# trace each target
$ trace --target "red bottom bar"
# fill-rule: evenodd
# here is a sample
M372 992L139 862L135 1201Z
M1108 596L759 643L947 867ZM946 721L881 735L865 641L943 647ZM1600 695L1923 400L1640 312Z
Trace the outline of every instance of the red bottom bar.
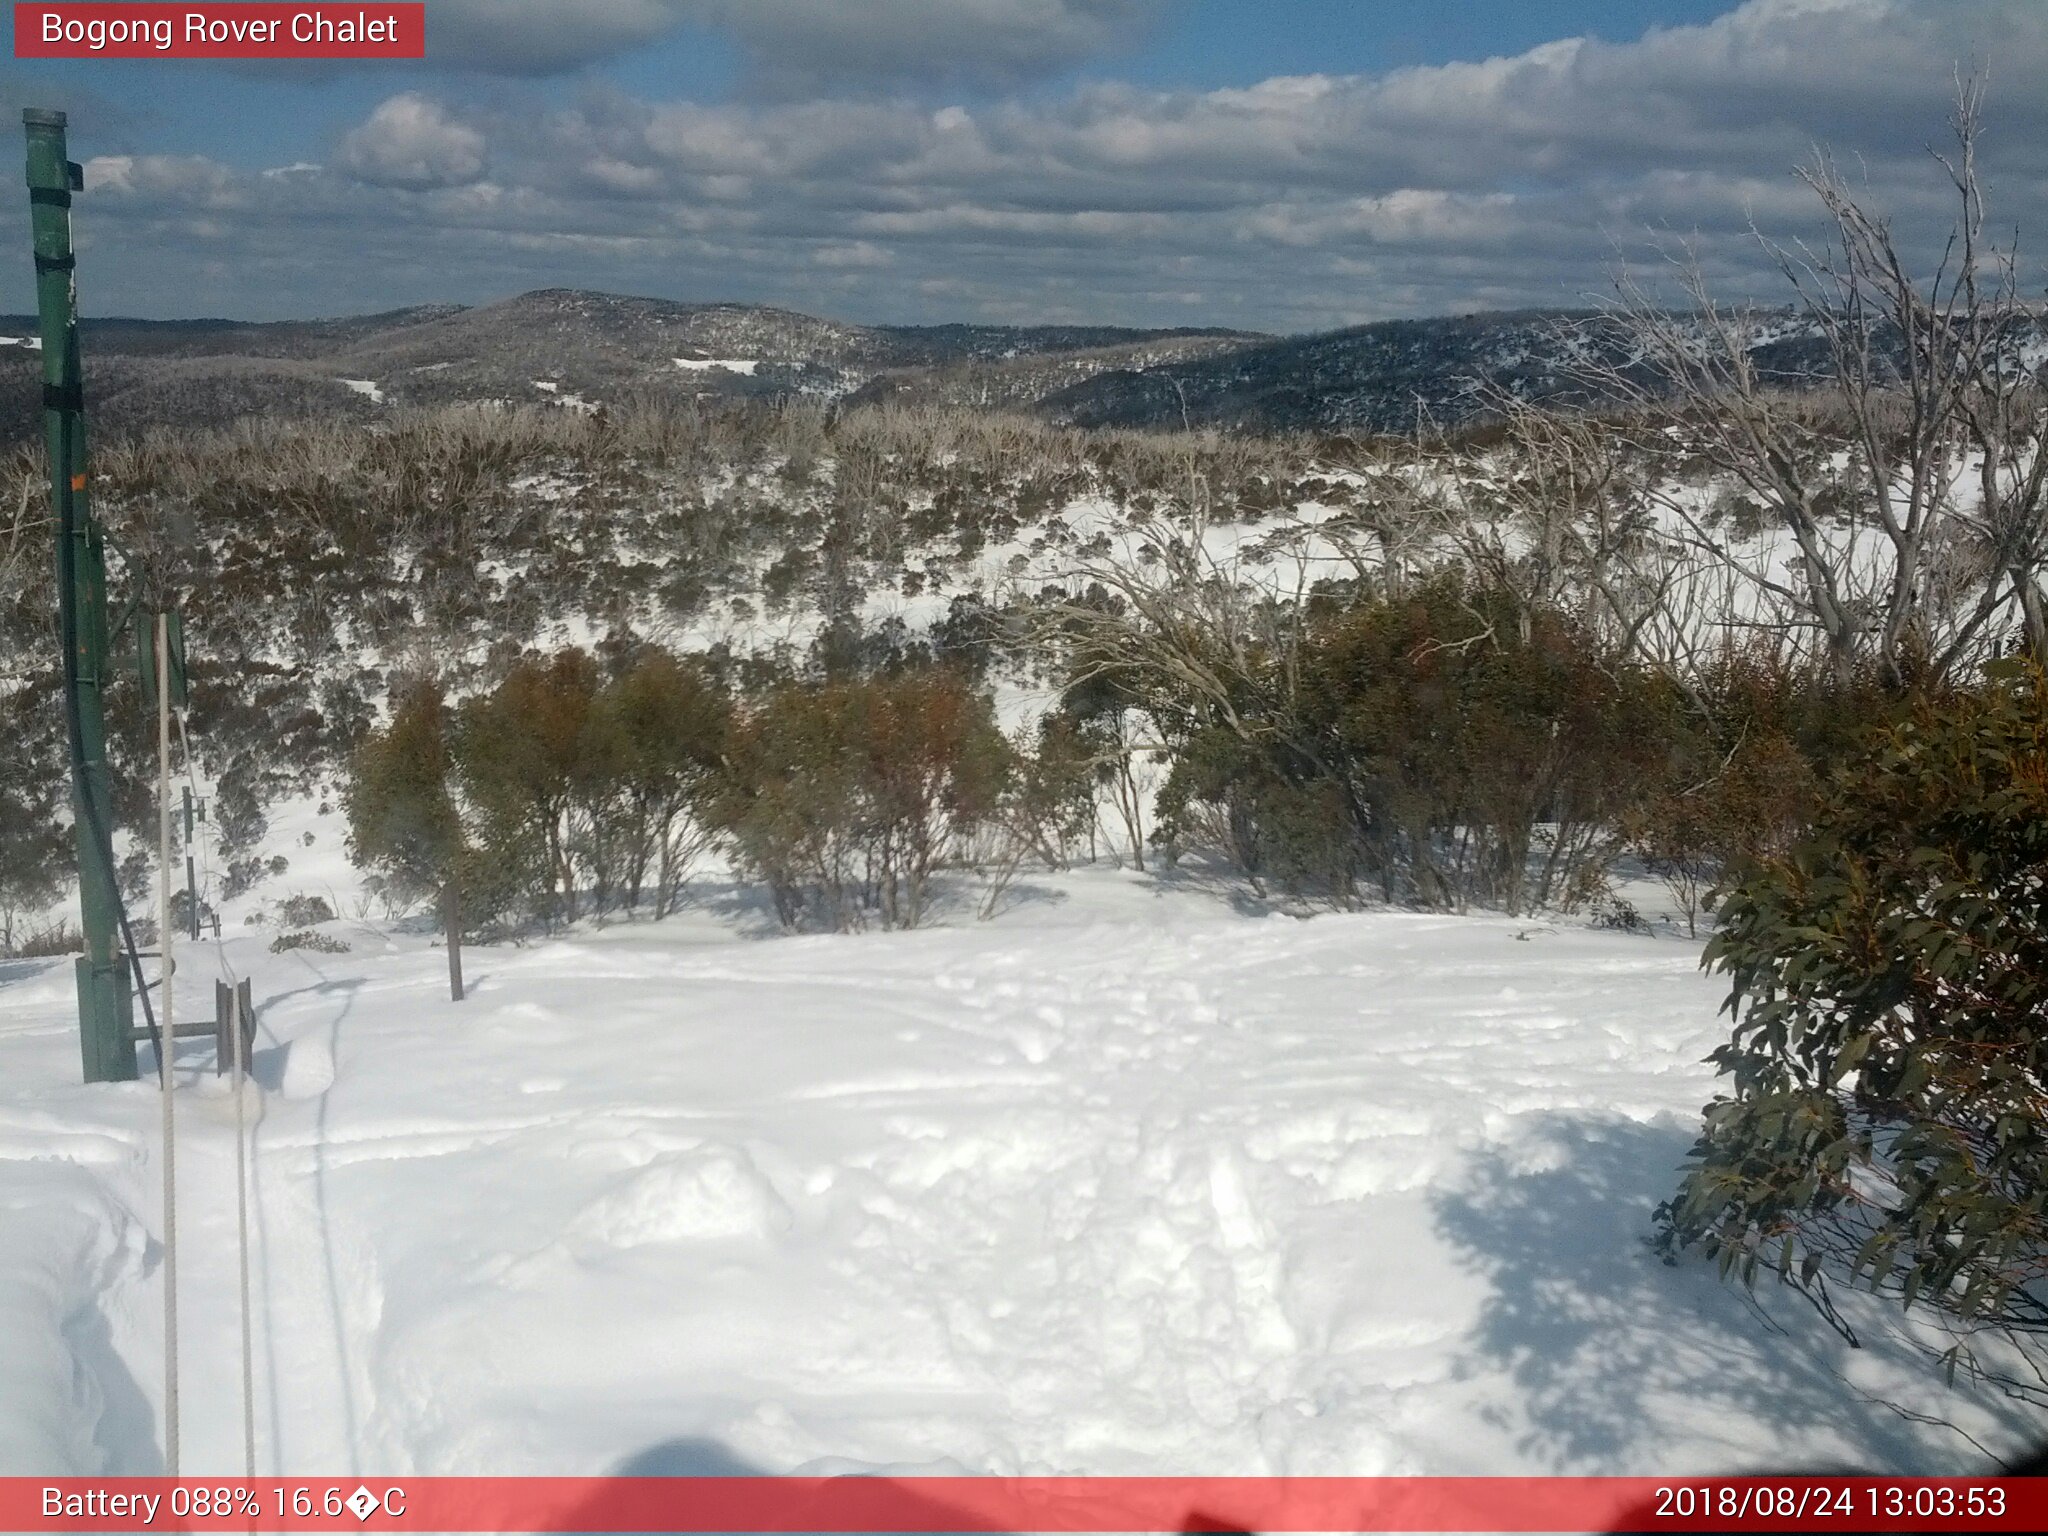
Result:
M1747 1478L1531 1478L803 1477L539 1478L374 1477L309 1479L0 1478L0 1531L187 1531L848 1533L1149 1532L2040 1531L2048 1528L2048 1483L2027 1479Z

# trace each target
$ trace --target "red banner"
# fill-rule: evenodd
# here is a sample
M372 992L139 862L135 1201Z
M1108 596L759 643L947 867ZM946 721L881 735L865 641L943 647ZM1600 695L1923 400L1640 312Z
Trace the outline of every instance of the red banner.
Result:
M17 3L14 7L14 53L17 58L302 59L414 59L424 57L425 28L423 3L374 3L362 4L211 4Z
M221 1480L0 1478L0 1531L685 1532L1269 1532L2036 1531L2048 1529L2048 1482L2033 1479L1743 1478L1494 1478L836 1477L512 1478L366 1478Z

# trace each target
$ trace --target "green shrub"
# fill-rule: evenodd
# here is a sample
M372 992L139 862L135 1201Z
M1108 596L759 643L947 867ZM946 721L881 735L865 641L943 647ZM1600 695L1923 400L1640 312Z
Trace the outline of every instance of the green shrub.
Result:
M379 871L379 893L394 907L459 886L467 923L574 920L585 896L600 915L621 902L635 907L651 886L657 918L667 912L704 830L696 808L723 753L728 707L723 690L703 664L650 646L621 646L609 651L613 675L580 649L515 660L498 686L449 712L436 688L409 689L386 730L369 732L355 754L345 799L353 858Z
M1150 703L1175 750L1159 805L1167 837L1224 852L1246 874L1350 904L1359 880L1377 880L1385 897L1453 907L1475 902L1515 911L1585 889L1615 849L1618 821L1664 774L1679 716L1678 693L1668 682L1608 652L1563 614L1525 607L1512 597L1447 575L1402 598L1318 604L1243 667L1243 696L1226 711L1199 697L1166 694Z
M836 929L861 927L872 917L888 927L915 927L926 912L931 874L999 813L1013 766L1013 751L995 723L991 701L949 669L929 666L855 681L783 682L741 708L735 718L726 758L706 810L742 869L768 886L781 922L794 928L808 919Z
M1883 684L1873 670L1844 680L1833 665L1790 666L1764 651L1733 651L1716 658L1697 681L1697 706L1673 737L1670 769L1631 810L1623 822L1630 847L1667 884L1692 932L1701 913L1712 911L1715 884L1744 860L1783 854L1804 834L1817 810L1822 770L1854 752L1871 731L1897 721L1911 697Z
M1707 960L1731 981L1732 1039L1711 1058L1731 1083L1710 1105L1681 1188L1659 1214L1667 1251L1697 1247L1749 1281L1770 1265L1830 1314L1830 1274L1951 1313L1965 1325L1952 1370L1976 1326L2033 1334L2048 1324L2035 1284L2048 1262L2048 755L2048 686L2038 665L2004 663L1980 692L1920 705L1824 782L1812 831L1790 849L1748 864L1727 894Z
M640 649L623 672L600 690L586 726L582 750L587 760L578 777L591 821L589 844L602 861L592 872L597 903L602 911L615 891L633 908L651 884L657 920L667 913L704 834L697 810L721 761L729 728L730 704L723 689L702 664L651 646Z
M40 690L21 689L0 702L0 954L11 953L21 925L55 902L71 881L71 837L64 815L69 779L63 768L63 748L41 738L59 713L55 699Z
M594 804L605 796L612 768L591 738L592 712L602 679L595 659L572 648L549 658L521 658L492 692L465 700L457 712L451 754L460 788L478 826L475 838L480 883L494 890L531 893L536 914L546 922L573 921L578 914L577 837Z
M67 921L61 921L54 925L28 933L10 953L20 958L40 958L84 953L85 943L83 933Z
M465 829L452 792L448 713L438 686L420 685L403 691L387 728L367 733L356 749L342 797L349 828L347 846L354 863L381 871L391 898L402 903L438 895L459 870L466 852ZM284 922L299 926L309 920L288 901L281 910Z
M323 896L298 893L282 899L278 905L278 921L288 928L303 928L334 920L336 914Z
M300 950L331 954L347 953L351 948L344 940L313 930L308 929L280 933L270 942L269 951L274 954Z

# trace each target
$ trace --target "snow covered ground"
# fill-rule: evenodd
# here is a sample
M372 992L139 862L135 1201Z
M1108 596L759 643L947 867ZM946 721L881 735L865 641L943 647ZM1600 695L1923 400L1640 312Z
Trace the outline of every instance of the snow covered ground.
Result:
M197 1012L221 963L252 978L260 1015L253 1235L259 1470L332 1473L922 1469L1003 1473L1338 1473L1673 1472L1739 1468L1976 1469L1970 1441L1888 1407L1944 1417L1999 1453L2039 1431L2002 1400L1945 1389L1858 1304L1869 1347L1851 1352L1785 1293L1751 1304L1701 1266L1665 1267L1643 1241L1707 1098L1721 984L1698 973L1695 944L1528 920L1379 913L1295 920L1201 884L1096 871L1028 878L1000 918L913 933L769 939L759 912L714 889L678 918L469 953L470 1001L447 1002L443 956L424 937L343 920L326 926L351 952L270 954L256 928L187 954L180 1009ZM161 1468L161 1260L155 1085L79 1086L68 961L0 961L0 1472L147 1473ZM184 1470L239 1470L231 1109L203 1042L187 1042L179 1074Z

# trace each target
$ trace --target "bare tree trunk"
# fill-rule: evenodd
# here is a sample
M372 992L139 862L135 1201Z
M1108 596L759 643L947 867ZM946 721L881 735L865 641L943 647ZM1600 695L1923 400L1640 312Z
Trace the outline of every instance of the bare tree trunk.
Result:
M1937 679L1971 667L1995 647L1996 625L2007 615L2040 632L2028 593L2048 563L2048 472L2038 451L2039 374L2014 362L2014 342L2036 323L2020 291L2016 247L1990 241L1976 158L1983 84L1960 82L1950 152L1934 156L1949 178L1956 211L1945 248L1931 269L1915 270L1886 220L1824 156L1800 173L1827 213L1834 238L1824 245L1762 243L1789 285L1799 316L1826 349L1829 389L1819 397L1783 388L1757 362L1760 328L1778 316L1715 305L1696 261L1679 271L1693 310L1673 314L1623 276L1620 308L1610 316L1629 352L1661 377L1649 386L1615 363L1594 363L1589 371L1656 428L1672 429L1730 485L1754 499L1798 549L1790 569L1775 571L1696 513L1687 485L1654 493L1697 558L1738 571L1781 636L1818 635L1820 656L1846 679L1865 660L1877 663L1894 686L1921 672ZM1974 506L1956 492L1973 461L1983 484Z
M654 918L659 923L667 914L671 896L673 863L674 859L672 817L660 820L657 832L658 844L658 868Z
M1143 818L1142 799L1136 780L1132 763L1133 749L1126 745L1118 758L1116 792L1119 812L1127 831L1133 867L1139 872L1145 872L1143 845Z

